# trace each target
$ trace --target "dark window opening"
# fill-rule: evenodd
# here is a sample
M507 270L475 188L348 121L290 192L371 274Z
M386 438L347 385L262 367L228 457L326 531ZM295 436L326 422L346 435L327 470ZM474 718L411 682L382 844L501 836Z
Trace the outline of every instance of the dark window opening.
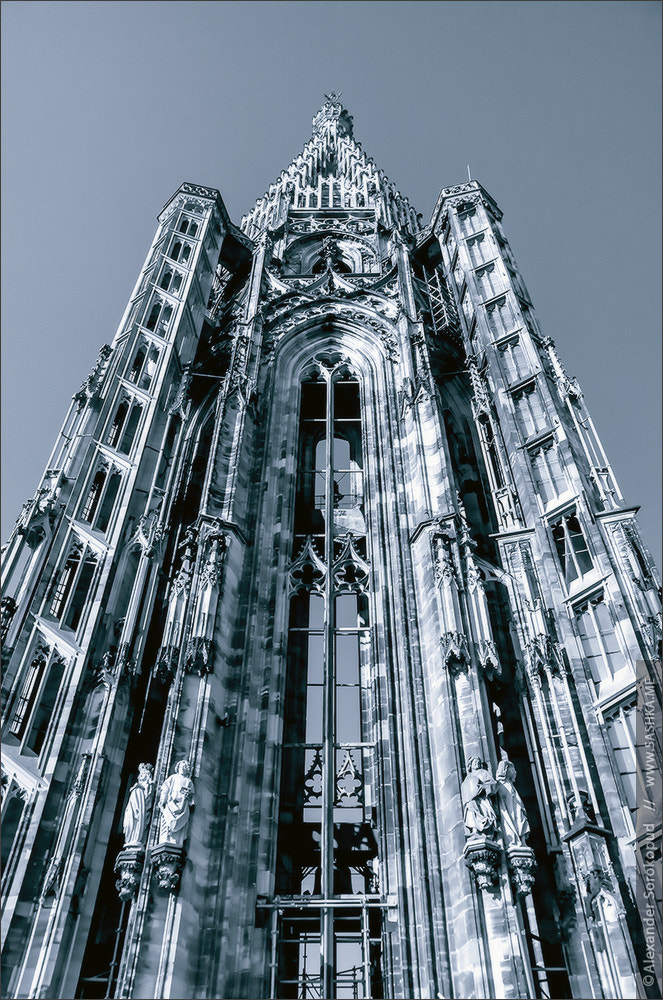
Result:
M593 569L593 563L583 531L575 514L569 514L551 526L557 553L564 575L566 583L570 584Z
M134 403L125 424L120 442L117 447L120 452L127 454L130 452L134 439L143 408L139 404Z
M49 612L56 619L60 618L74 583L81 557L80 551L75 550L68 556L64 569L53 594Z
M97 530L105 532L108 526L113 508L115 504L121 481L121 476L118 472L114 472L111 476L99 510L98 516L94 525Z
M92 523L98 507L107 474L105 470L99 470L96 474L91 484L81 512L81 519L90 523Z
M26 743L26 748L37 754L41 751L55 705L64 672L65 665L62 659L57 657L52 660L38 703L34 712L29 734Z
M116 447L126 418L129 407L129 401L123 400L119 405L114 416L107 441L108 445L112 447Z
M63 623L66 626L74 630L78 627L85 606L97 563L96 556L88 554L85 559L80 570L73 595Z

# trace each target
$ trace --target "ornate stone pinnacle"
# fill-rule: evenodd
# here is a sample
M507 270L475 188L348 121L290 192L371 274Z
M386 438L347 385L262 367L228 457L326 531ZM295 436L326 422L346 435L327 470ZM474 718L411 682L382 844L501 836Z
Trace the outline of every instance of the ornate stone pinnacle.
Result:
M322 107L313 118L313 126L314 134L319 134L324 131L326 127L335 125L338 135L353 136L353 118L342 106L339 99L341 95L333 91L325 97L325 101Z

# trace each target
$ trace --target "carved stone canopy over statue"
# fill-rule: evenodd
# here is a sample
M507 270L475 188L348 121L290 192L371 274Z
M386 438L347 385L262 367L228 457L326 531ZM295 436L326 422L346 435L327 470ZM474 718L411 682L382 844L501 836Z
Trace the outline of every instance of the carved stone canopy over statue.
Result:
M160 789L158 805L161 813L161 819L159 831L159 844L168 844L182 847L186 838L191 806L194 804L194 785L190 777L190 765L185 759L176 764L174 773L165 780Z
M516 770L512 762L505 758L499 763L496 773L496 785L501 817L507 848L524 846L530 831L530 827L523 801L514 785Z
M136 782L131 788L123 819L123 829L125 841L125 848L129 846L144 845L152 802L154 788L153 771L152 765L148 763L141 763L138 767L138 774Z
M497 826L497 817L492 803L489 797L495 790L495 782L487 768L486 763L477 757L472 757L468 762L468 771L461 787L464 821L466 836L476 836L492 837L496 834Z

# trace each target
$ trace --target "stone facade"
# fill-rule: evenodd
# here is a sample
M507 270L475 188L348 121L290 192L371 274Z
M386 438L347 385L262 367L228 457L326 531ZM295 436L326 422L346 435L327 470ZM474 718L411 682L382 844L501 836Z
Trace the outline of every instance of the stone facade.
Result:
M661 996L649 981L638 900L646 890L644 844L660 843L660 814L648 832L635 809L646 771L635 727L646 692L660 714L660 607L653 568L591 423L580 388L540 329L493 200L476 180L443 189L428 226L353 138L352 118L332 93L314 119L312 138L237 228L216 190L184 183L170 199L117 333L74 398L42 483L20 516L4 553L3 980L6 997L609 997ZM653 930L660 942L660 901Z

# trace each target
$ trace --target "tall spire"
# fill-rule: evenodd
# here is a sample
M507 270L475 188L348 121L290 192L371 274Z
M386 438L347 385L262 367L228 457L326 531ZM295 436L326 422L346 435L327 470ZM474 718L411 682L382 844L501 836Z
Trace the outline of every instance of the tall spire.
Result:
M340 94L333 91L326 95L324 103L312 120L313 132L301 151L257 202L253 209L242 218L241 229L253 239L264 229L278 227L284 220L290 208L332 208L344 209L373 208L377 210L381 224L387 229L399 227L415 237L421 227L416 212L409 202L363 150L353 135L353 118L340 102Z
M341 94L333 91L326 95L324 104L314 117L312 121L314 135L320 135L326 131L334 131L338 135L346 135L351 137L353 133L353 118L340 103Z

